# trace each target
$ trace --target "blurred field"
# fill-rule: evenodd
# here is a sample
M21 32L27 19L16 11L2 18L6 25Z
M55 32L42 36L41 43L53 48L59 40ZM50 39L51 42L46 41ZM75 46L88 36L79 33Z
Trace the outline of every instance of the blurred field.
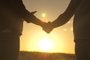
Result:
M74 54L70 54L58 53L49 53L37 52L31 52L21 51L20 53L19 60L75 60L75 55Z

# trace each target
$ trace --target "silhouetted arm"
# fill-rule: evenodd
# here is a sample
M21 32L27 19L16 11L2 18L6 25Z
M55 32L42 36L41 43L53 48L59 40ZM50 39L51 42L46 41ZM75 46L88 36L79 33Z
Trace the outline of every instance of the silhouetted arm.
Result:
M37 18L35 15L27 10L26 9L22 1L20 1L20 6L21 4L20 8L23 9L21 11L21 15L22 15L24 20L29 23L30 22L31 22L37 25L43 26L45 23L46 25L46 23Z
M65 12L59 16L56 20L52 22L52 26L55 28L56 27L58 27L68 22L73 15L76 11L81 1L82 0L71 0L71 1L67 8Z
M29 23L30 22L31 22L37 25L43 26L45 23L46 25L46 23L42 21L35 16L33 16L35 15L26 10L25 12L24 19L25 21Z

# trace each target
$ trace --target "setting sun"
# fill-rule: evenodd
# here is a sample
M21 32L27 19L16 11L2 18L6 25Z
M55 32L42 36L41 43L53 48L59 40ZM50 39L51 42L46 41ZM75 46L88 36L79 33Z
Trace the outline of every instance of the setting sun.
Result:
M38 48L43 51L46 52L52 49L53 47L53 45L52 40L51 42L49 38L43 38L45 39L40 39L42 40L38 41Z

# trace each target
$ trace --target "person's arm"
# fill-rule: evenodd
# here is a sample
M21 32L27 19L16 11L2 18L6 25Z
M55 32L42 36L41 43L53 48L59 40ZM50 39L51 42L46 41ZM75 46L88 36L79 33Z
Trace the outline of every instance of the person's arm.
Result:
M67 23L76 11L81 1L82 0L71 0L71 1L67 8L65 12L59 16L56 20L52 22L52 26L53 28L58 27L65 24L66 23Z
M37 18L33 13L28 11L25 7L22 1L20 1L21 14L24 20L29 23L30 22L34 23L34 24L42 26L46 24L46 23Z

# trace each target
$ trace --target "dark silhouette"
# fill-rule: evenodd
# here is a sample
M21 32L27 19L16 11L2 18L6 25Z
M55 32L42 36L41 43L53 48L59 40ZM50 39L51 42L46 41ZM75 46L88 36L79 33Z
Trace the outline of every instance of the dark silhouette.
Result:
M47 23L41 21L36 17L34 15L35 12L30 12L27 10L26 10L24 5L23 4L22 0L0 0L0 60L18 60L19 48L19 40L20 36L22 33L23 21L25 21L29 23L31 22L42 27Z
M33 52L21 51L20 53L19 60L75 60L75 55L74 54L62 53L50 53L46 52L48 53L44 52Z
M76 60L90 60L90 0L71 0L71 1L68 7L64 13L60 15L57 19L50 24L47 24L46 30L44 27L44 29L46 32L50 32L52 29L63 25L68 22L73 15L74 15L73 28L74 35L75 47ZM48 28L48 31L47 30Z

